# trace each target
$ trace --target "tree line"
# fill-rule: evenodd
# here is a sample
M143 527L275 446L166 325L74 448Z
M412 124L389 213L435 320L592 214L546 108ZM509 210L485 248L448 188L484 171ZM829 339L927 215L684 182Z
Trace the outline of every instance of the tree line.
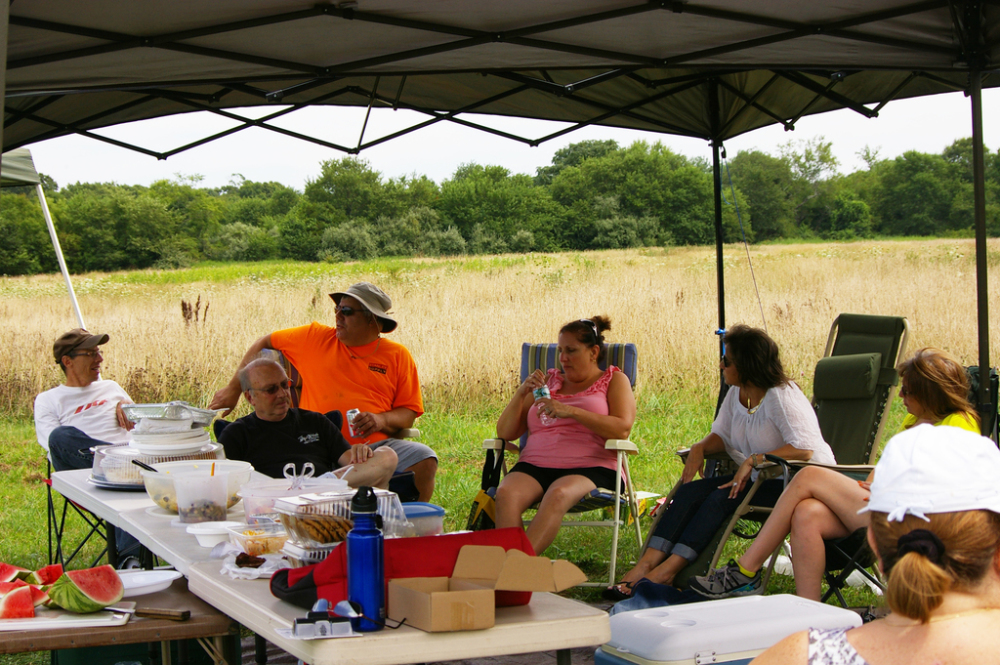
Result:
M708 160L678 155L659 143L636 142L626 148L610 141L581 141L557 151L550 165L538 169L534 177L497 166L464 164L440 184L422 175L386 179L362 159L348 157L322 162L319 175L299 191L275 182L252 182L236 174L226 187L201 188L198 175L156 182L149 187L108 183L78 183L63 187L43 175L43 184L68 266L73 272L182 267L201 260L244 261L279 259L342 261L387 256L423 256L709 244L715 241L712 171ZM972 139L959 139L940 154L913 152L884 160L868 148L861 155L867 167L842 175L829 143L821 138L782 145L777 154L742 150L725 165L723 230L725 242L815 238L842 240L883 236L969 236L973 234ZM33 188L7 188L0 197L0 274L17 275L56 271L57 266ZM1000 236L1000 155L986 151L987 233Z

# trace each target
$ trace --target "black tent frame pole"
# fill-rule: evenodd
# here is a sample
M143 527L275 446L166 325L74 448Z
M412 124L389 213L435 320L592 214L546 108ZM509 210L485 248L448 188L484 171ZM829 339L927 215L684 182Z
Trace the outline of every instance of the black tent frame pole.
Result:
M709 84L709 107L712 138L714 206L714 222L716 246L717 268L718 314L718 331L724 331L726 326L725 317L725 299L723 245L722 212L722 185L720 152L721 148L721 140L719 132L721 125L719 98L719 83L713 79ZM721 369L720 370L720 388L716 411L718 412L727 389ZM722 335L719 335L719 353L720 359L724 353L724 343Z
M982 71L976 66L970 73L971 94L974 192L974 212L976 247L976 272L978 313L979 375L979 392L977 398L977 409L984 426L991 422L991 409L994 414L997 407L990 404L988 393L990 382L989 324L988 305L987 258L985 211L984 156L981 91L982 87ZM992 432L982 432L989 437Z

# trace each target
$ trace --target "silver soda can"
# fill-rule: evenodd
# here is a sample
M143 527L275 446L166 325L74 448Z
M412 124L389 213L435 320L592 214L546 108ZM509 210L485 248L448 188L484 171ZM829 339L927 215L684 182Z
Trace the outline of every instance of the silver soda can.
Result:
M546 399L551 397L550 391L547 385L544 385L540 387L533 390L533 396L535 400L546 398Z
M357 437L357 435L354 429L354 422L356 418L361 412L357 409L351 409L346 412L346 417L349 429L349 433L352 438Z

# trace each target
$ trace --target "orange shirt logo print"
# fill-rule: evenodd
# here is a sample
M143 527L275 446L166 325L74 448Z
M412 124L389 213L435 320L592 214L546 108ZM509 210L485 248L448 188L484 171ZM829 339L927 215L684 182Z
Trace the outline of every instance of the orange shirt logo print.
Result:
M380 363L370 362L368 365L368 369L373 372L376 372L385 375L387 375L388 365Z
M78 414L91 408L95 408L104 404L108 401L106 400L98 400L79 407L74 411L74 414Z

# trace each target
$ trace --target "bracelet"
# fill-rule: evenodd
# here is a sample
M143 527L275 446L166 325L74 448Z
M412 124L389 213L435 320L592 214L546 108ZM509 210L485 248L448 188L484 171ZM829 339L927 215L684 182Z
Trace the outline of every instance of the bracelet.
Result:
M758 461L757 463L756 458L757 453L752 453L750 458L752 467L756 469L758 465Z

